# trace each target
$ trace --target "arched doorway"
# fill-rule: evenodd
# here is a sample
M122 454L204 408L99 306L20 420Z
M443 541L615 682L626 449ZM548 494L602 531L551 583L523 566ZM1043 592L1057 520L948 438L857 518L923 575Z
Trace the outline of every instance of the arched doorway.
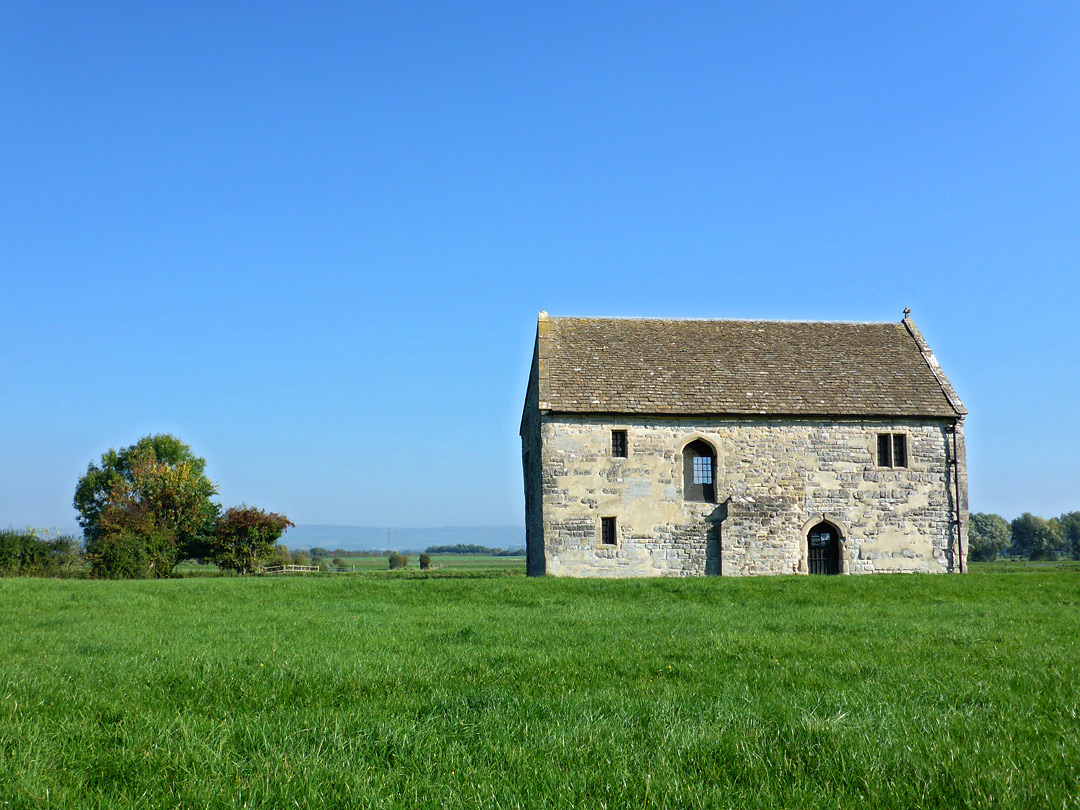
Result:
M807 537L808 543L808 570L810 574L839 574L841 569L840 562L840 534L834 525L822 521L810 529Z

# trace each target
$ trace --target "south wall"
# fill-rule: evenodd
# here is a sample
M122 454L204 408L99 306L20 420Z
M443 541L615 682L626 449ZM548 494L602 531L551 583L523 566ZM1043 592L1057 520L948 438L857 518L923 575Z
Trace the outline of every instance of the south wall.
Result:
M527 526L530 530L530 573L575 576L745 575L807 572L807 531L824 519L840 530L842 573L960 571L961 561L956 546L954 487L947 462L952 454L950 423L943 420L814 419L735 417L629 420L618 417L564 416L540 413L523 434L531 461L526 464ZM684 502L682 448L697 437L711 444L717 455L716 504ZM906 434L909 459L907 468L885 469L876 466L876 437L882 432ZM958 426L960 513L966 527L966 478L961 430ZM615 547L600 545L601 517L616 517L619 541ZM627 430L629 457L611 457L611 430Z

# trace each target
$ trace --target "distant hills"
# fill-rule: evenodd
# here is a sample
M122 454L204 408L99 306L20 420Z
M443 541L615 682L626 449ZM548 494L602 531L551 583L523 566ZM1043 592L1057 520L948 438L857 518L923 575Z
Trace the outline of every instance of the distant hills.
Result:
M392 528L388 539L388 528L309 524L302 524L288 530L281 541L294 550L318 547L328 549L421 551L431 545L473 544L496 548L511 549L524 547L524 526L491 526L416 528Z

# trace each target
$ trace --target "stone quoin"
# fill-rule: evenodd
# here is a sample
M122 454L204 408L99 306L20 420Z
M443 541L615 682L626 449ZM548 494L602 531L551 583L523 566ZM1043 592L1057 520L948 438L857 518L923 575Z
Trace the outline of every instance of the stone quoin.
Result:
M807 573L958 572L966 569L967 479L963 433L965 409L906 310L900 323L872 323L552 317L540 312L521 428L526 509L527 566L529 575L598 576L671 576Z

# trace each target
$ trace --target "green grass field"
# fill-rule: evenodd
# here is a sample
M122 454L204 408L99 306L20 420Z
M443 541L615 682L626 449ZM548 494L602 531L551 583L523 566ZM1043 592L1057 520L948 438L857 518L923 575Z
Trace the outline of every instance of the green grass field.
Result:
M233 578L127 582L0 579L0 801L3 807L544 807L859 808L984 807L1055 808L1080 806L1080 578L1076 571L1036 570L1012 574L618 581L531 580L514 573Z

